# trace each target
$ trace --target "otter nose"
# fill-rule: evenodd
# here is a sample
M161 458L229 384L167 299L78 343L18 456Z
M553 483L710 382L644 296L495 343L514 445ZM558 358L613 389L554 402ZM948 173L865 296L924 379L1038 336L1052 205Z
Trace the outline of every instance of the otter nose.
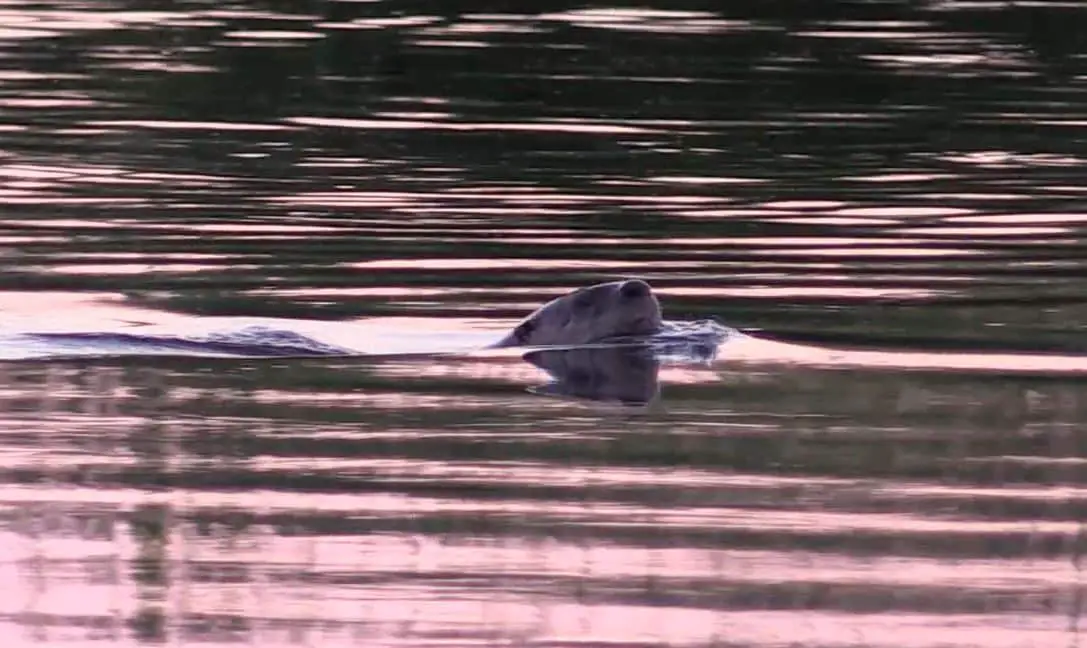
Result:
M619 288L620 295L625 299L629 299L642 298L648 296L651 292L650 286L645 282L641 280L627 280L622 283Z

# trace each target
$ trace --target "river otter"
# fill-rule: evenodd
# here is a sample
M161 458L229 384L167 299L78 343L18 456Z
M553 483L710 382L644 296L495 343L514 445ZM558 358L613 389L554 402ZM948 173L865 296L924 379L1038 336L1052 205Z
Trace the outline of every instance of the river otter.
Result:
M133 327L116 331L16 333L7 344L18 351L13 357L58 357L68 355L175 355L243 357L344 356L376 354L385 348L378 340L376 350L350 347L323 341L294 329L302 324L288 320L270 320L260 323L200 331L171 331L153 327ZM649 285L642 280L631 279L595 285L580 289L546 303L522 321L509 334L489 347L573 347L625 337L651 336L673 330L673 323L662 323L660 307ZM404 353L417 353L469 351L480 347L475 345L459 348L441 336L425 341L418 351L398 351ZM4 351L4 342L0 339L0 358Z
M643 280L631 279L594 285L580 289L546 303L526 318L509 334L493 346L497 347L558 345L565 346L582 345L617 337L651 335L660 331L662 326L660 306L649 285Z

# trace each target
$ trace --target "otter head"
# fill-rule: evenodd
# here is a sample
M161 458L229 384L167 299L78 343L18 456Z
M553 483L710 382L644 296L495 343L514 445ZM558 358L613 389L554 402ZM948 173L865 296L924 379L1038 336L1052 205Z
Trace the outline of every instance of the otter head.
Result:
M661 310L650 286L642 280L633 279L599 284L580 289L546 303L520 323L498 346L562 346L587 344L617 337L647 335L659 332L661 325Z

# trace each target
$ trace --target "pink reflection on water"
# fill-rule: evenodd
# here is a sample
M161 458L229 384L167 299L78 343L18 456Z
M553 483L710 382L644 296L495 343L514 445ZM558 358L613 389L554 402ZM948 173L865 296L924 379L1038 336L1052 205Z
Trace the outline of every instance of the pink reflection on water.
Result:
M415 206L425 195L403 192L305 192L296 194L267 198L269 202L291 205L362 206Z
M1052 354L963 352L935 351L930 352L897 350L877 351L824 348L762 340L746 336L729 341L721 363L746 365L777 364L813 365L835 368L883 368L899 370L964 371L1002 374L1033 373L1087 373L1087 355L1075 356Z
M387 206L405 206L417 213L422 209L427 213L450 213L465 214L469 209L471 214L523 214L526 208L531 208L533 214L584 214L584 211L562 211L542 208L551 205L585 205L602 203L647 204L664 206L702 204L719 204L729 201L725 198L690 195L670 195L604 194L600 193L582 194L563 193L545 190L521 190L511 188L504 191L459 189L428 192L376 192L342 191L303 192L266 198L269 202L292 205ZM516 211L499 207L479 207L479 201L487 200L516 206ZM451 206L452 201L468 201L471 205Z
M257 234L333 232L341 230L333 226L280 224L270 223L251 223L241 222L230 224L198 223L185 223L181 225L174 223L135 222L107 220L55 219L45 220L11 219L0 222L11 225L47 229L115 229L121 227L131 230L165 230L184 233L195 232ZM85 202L135 202L114 198L86 199ZM48 198L38 197L36 201L47 202L54 202ZM63 199L62 202L74 202L75 200Z
M788 210L828 210L842 207L848 204L842 201L830 200L816 200L787 200L769 201L762 203L762 207L769 209Z
M146 264L91 264L62 264L37 267L27 266L27 270L37 270L43 274L108 276L113 275L144 275L151 276L157 273L185 273L208 272L222 272L223 264L150 263ZM259 269L260 265L230 263L231 270L248 269Z
M9 243L13 244L40 243L67 243L71 239L61 236L15 235L17 236L0 236L0 244Z
M612 7L577 9L554 13L545 13L538 16L538 20L565 22L579 27L586 28L655 33L680 34L708 34L729 31L751 31L760 29L759 24L746 20L726 19L713 12Z
M308 40L324 38L324 34L317 32L278 30L238 30L222 32L223 37L243 40L248 39L259 41L278 40Z
M314 25L322 29L373 29L402 28L426 25L442 21L439 17L424 15L402 15L404 16L373 18L356 18L349 21L339 22L319 22Z
M986 254L983 250L947 247L943 248L905 247L890 246L882 247L871 247L861 244L855 247L837 248L816 248L789 250L760 250L759 255L772 256L831 257L839 258L886 257L931 258L945 257L977 256Z
M651 182L699 185L736 184L757 184L769 182L769 180L756 178L746 178L722 176L653 176L646 179Z
M437 192L436 197L441 200L450 199L460 199L477 200L483 198L518 203L536 203L540 201L571 202L579 203L590 202L644 203L670 204L713 203L728 202L726 198L688 195L663 195L609 194L597 193L573 194L550 191L516 192L497 192L452 190Z
M412 41L414 45L430 47L472 48L486 48L494 46L488 42L465 40L461 39L455 40L417 39Z
M848 226L853 225L872 225L879 226L893 224L898 221L887 219L848 217L838 217L817 215L807 216L779 216L772 214L763 214L762 219L777 223Z
M291 126L275 124L228 122L220 122L149 120L97 120L86 122L86 126L101 127L114 127L128 129L142 128L166 130L231 131L273 131L294 130Z
M942 217L976 213L975 209L934 206L910 206L903 205L895 206L846 207L830 212L842 216L855 216L908 218L929 217Z
M499 268L508 269L514 265L526 263L525 259L497 258L442 258L427 259L389 259L340 264L338 266L362 269L480 269ZM531 263L533 267L560 268L589 268L596 269L619 268L644 268L647 264L639 262L612 260L600 261L590 261L575 259L533 259Z
M360 410L402 412L406 411L433 412L493 412L497 405L494 399L468 397L461 395L445 397L406 392L366 393L301 393L293 391L257 390L247 396L252 402L266 404L321 405L328 406L338 405L353 406ZM531 367L523 363L493 365L486 371L441 371L442 367L420 367L421 371L403 374L413 379L422 377L435 378L467 377L475 380L486 379L506 382L530 384L534 377L538 383L538 376L532 376ZM307 459L293 459L274 460L256 460L253 465L269 469L286 466L310 472L319 469L319 463L314 463ZM429 438L430 431L419 431L418 437ZM340 469L348 469L353 465L349 462L345 464L337 464ZM495 368L502 369L501 373L496 372Z
M951 153L938 157L944 160L958 163L990 168L1043 167L1061 167L1082 166L1086 160L1077 157L1043 153L1035 154L1022 153L1007 151L994 150L992 151L978 151L966 153ZM1038 115L1026 113L1003 113L993 115L1001 118L1018 120L1027 119L1036 124L1065 125L1080 125L1079 122L1054 120L1049 122L1038 119Z
M946 39L973 39L969 34L960 34L953 32L939 32L932 30L930 24L922 21L881 21L877 22L847 21L828 21L822 24L826 27L832 27L834 31L824 31L816 30L795 32L798 37L837 39L851 39L906 40L910 42L929 41L938 37ZM892 31L896 27L912 27L912 30L903 29ZM887 28L883 30L872 29L876 26ZM927 31L915 31L922 28Z
M72 97L68 98L51 98L43 97L41 98L12 98L0 99L0 107L17 108L77 108L98 106L100 102L90 99Z
M457 295L527 295L529 299L515 302L504 298L501 305L508 308L524 308L526 313L536 309L543 301L566 292L576 286L503 287L499 288L436 288L381 286L368 287L304 288L264 288L248 290L245 294L299 297L394 297L407 298L430 297L451 297ZM829 285L824 287L809 286L739 286L704 288L659 288L654 291L659 295L710 296L718 297L741 296L779 297L784 296L812 296L866 298L888 296L906 299L922 299L953 294L949 291L926 288L862 287ZM399 268L422 267L441 268L462 266L444 266L440 263L420 266L407 262L378 262L373 265L363 264L349 264L353 267ZM592 262L586 266L601 269L609 267L634 267L645 268L644 264L613 264L609 261L604 264ZM474 268L489 268L489 264L482 262ZM561 261L553 267L568 267Z
M944 219L945 222L962 223L1024 223L1033 225L1059 223L1070 223L1080 225L1087 222L1087 213L1075 213L1063 212L1061 213L1025 213L1003 214L981 214L961 216L954 216Z
M329 296L352 297L418 297L448 295L453 293L451 289L435 288L405 287L371 287L335 288L291 288L263 288L244 291L248 295L273 295L299 297L314 297ZM474 290L480 291L485 289L460 289L455 292L470 292Z
M886 174L876 174L864 176L860 176L846 177L847 180L855 182L890 183L927 182L948 179L958 177L952 174L928 173L888 173Z
M933 226L931 227L905 227L897 229L905 234L937 235L951 237L988 237L1019 236L1030 235L1034 236L1057 235L1069 236L1075 232L1074 228L1032 226L1008 227L957 227ZM1078 243L1078 241L1067 240L1068 243Z
M1027 194L1018 194L1006 192L978 192L957 191L953 192L938 192L916 194L916 197L936 201L954 200L973 201L988 201L1035 200L1035 196ZM959 217L951 217L947 220L951 220Z
M121 206L150 204L151 200L140 198L131 198L112 196L92 197L78 197L59 195L52 195L39 191L29 191L18 189L0 190L0 199L6 204L26 204L37 205L42 204L65 205L92 205L107 204ZM60 221L48 221L44 220L32 221L4 220L3 223L26 224L36 227L56 227L55 223ZM81 221L85 223L95 223L90 226L104 227L112 227L112 225L91 221ZM42 188L47 185L36 185L36 188Z
M898 299L909 299L920 300L955 294L951 291L919 288L889 288L837 286L831 285L826 287L808 286L761 286L735 287L708 289L700 293L697 289L675 291L674 294L697 294L727 297L766 297L770 298L799 297L814 297L868 299L892 297ZM657 291L658 293L672 291ZM806 278L809 282L812 278Z
M539 640L594 637L611 642L667 639L670 644L702 643L723 635L767 647L805 637L819 644L841 632L847 636L835 645L967 645L965 631L998 623L998 645L1040 645L1064 629L1062 611L1048 609L1017 617L1014 624L996 622L1003 617L950 610L931 615L900 609L864 614L841 612L834 606L855 604L867 588L915 592L924 587L941 596L1021 597L1020 609L1040 596L1062 596L1079 581L1063 559L979 560L962 563L937 557L861 556L805 551L792 545L787 531L779 549L647 547L619 542L598 543L549 537L500 539L462 534L281 535L270 526L255 523L232 543L195 533L191 519L216 510L312 515L315 510L386 519L413 519L461 514L497 521L522 519L586 531L618 525L668 531L670 517L702 528L721 514L744 530L777 531L790 512L724 508L687 509L577 502L416 497L404 494L322 494L263 491L233 493L180 489L159 493L120 489L16 488L4 492L3 505L48 501L53 510L64 501L113 502L126 508L154 503L172 508L165 553L155 553L172 577L166 616L171 626L189 615L233 613L245 618L253 637L265 637L272 621L299 623L299 632L316 625L329 629L356 621L359 607L365 605L370 642L459 629L462 634L479 631ZM10 533L0 535L0 545L18 568L0 572L0 583L12 586L0 606L5 618L30 606L36 613L114 618L118 599L126 606L142 600L148 586L122 568L112 580L91 584L69 569L77 562L103 553L122 566L147 555L148 547L129 534L99 544L48 537L31 542ZM802 513L801 533L834 532L842 520L870 515ZM875 515L877 524L861 527L879 533L899 529L909 537L917 515ZM243 578L235 582L207 578L204 566L239 566ZM754 599L767 586L796 593L786 610L778 598ZM404 478L443 484L441 476L405 466ZM829 599L821 605L804 599L812 586L825 588ZM652 605L655 596L666 591L678 595L672 605ZM889 627L903 632L886 643L879 641ZM966 519L957 523L964 533L981 528ZM515 476L520 466L510 461L501 467ZM37 588L27 591L25 577L36 577ZM570 594L572 578L586 598ZM1027 522L1015 521L1015 530L1034 529ZM732 613L726 602L748 602ZM80 600L90 592L102 594L93 601ZM597 478L587 473L584 486L592 486ZM531 587L509 587L510 578ZM19 627L36 621L18 616Z
M430 111L399 112L390 111L377 111L372 114L376 117L395 119L407 119L411 120L420 119L447 119L455 117L455 113ZM451 172L457 169L450 168Z
M187 15L177 12L151 11L112 11L104 7L82 8L75 6L68 10L45 10L35 7L31 10L9 9L0 9L0 25L26 27L34 31L36 37L50 37L60 35L56 32L68 32L84 30L109 30L142 25L152 25L182 19ZM5 6L18 6L14 3Z
M241 221L229 224L221 223L186 223L180 226L175 223L146 223L138 225L139 229L201 232L250 234L259 233L304 233L341 231L341 228L330 226L277 224L271 223L249 223Z
M285 119L288 123L309 126L340 128L398 130L498 131L593 133L608 134L641 134L659 132L650 129L603 122L591 122L587 120L570 121L556 120L548 122L449 122L410 120L385 120L306 117L290 117Z
M40 292L1 291L0 296L0 312L4 313L0 321L0 326L40 331L109 330L136 323L145 324L185 323L193 321L192 317L144 308L130 304L128 296L120 293L86 292L64 292L58 291Z

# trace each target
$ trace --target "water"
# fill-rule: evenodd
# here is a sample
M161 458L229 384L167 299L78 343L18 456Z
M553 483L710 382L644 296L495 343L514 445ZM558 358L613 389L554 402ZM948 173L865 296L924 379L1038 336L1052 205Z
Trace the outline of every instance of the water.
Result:
M500 335L538 304L575 287L628 275L651 281L670 320L715 318L746 333L699 360L602 352L581 355L445 354L309 359L135 358L44 359L0 362L0 610L2 642L51 645L315 645L1050 646L1079 644L1084 501L1084 240L1084 12L1076 3L839 3L823 8L681 2L633 7L514 2L481 11L454 3L85 2L0 3L0 318L5 329L56 331L198 326L212 317L279 318L436 344Z

